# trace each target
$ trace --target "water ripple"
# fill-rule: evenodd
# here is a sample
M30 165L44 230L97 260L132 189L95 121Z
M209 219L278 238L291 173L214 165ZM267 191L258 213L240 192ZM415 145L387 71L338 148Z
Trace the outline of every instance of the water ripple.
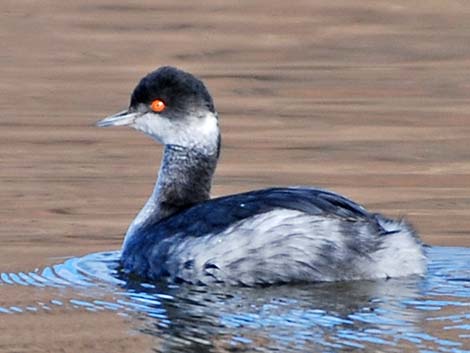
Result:
M361 281L345 283L324 283L294 286L276 286L265 288L213 288L127 281L120 275L118 266L119 252L104 252L68 259L62 263L30 272L0 273L0 289L13 286L39 288L43 291L67 288L67 292L59 291L55 298L47 302L38 301L24 305L0 306L0 315L22 315L54 310L84 310L94 313L108 311L130 317L145 318L136 322L141 333L155 336L164 340L165 344L157 349L181 352L212 351L223 342L231 349L269 351L276 349L284 351L307 352L315 351L332 352L357 350L386 351L453 352L457 353L470 352L470 249L436 247L428 250L429 270L425 278L415 277L376 281Z

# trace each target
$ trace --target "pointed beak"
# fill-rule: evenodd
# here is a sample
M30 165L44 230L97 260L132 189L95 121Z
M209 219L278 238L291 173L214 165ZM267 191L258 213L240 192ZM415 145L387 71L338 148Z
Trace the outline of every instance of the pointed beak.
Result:
M103 119L98 121L95 125L99 127L120 126L125 126L132 125L135 121L141 114L142 113L134 112L130 112L127 110L115 114L107 117Z

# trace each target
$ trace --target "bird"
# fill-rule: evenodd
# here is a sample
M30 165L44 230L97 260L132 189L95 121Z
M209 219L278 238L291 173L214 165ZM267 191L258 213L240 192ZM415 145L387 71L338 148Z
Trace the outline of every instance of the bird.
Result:
M426 270L426 258L423 244L418 234L405 219L394 220L367 210L362 206L336 193L315 187L274 187L214 198L210 196L212 180L220 154L221 140L218 115L211 95L203 82L193 74L171 66L162 66L143 77L132 92L128 109L102 119L95 124L100 127L128 126L142 132L164 146L162 159L155 186L148 200L128 228L122 245L120 263L123 273L146 280L201 285L265 286L276 284L386 279L412 275L423 275Z

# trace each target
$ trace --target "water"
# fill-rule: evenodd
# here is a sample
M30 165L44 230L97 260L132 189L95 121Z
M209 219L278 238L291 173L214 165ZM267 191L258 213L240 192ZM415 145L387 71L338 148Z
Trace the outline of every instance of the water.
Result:
M0 315L25 315L42 312L86 310L92 316L105 310L119 316L132 317L135 322L135 329L142 334L158 338L159 343L154 349L159 352L217 352L223 350L245 352L257 351L308 352L370 351L393 352L446 352L461 353L470 351L470 248L436 247L428 249L429 264L427 276L375 281L362 281L343 283L328 283L260 288L206 287L144 283L123 279L118 269L119 252L102 252L68 259L61 263L28 273L1 273L0 298L5 287L33 287L40 291L46 288L62 289L50 301L0 307Z
M429 275L424 279L333 285L247 289L170 288L122 282L112 269L117 255L100 253L120 247L127 227L152 190L162 149L148 139L127 129L96 129L94 122L127 106L130 92L139 78L159 65L172 64L201 76L213 94L223 134L222 156L213 185L214 197L274 185L312 185L339 192L373 210L394 217L406 215L428 245L470 247L470 25L470 2L462 0L358 0L274 2L270 0L224 2L213 0L186 2L143 0L133 3L124 0L28 1L3 0L0 15L0 165L0 308L0 353L99 352L129 353L159 351L207 351L207 341L214 351L262 350L347 351L468 351L467 275L464 264L466 249L434 247Z

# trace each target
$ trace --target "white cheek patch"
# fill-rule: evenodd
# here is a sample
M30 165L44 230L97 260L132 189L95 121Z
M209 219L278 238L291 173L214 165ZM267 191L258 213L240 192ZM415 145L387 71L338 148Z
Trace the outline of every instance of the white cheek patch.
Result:
M171 124L169 120L152 113L146 113L135 120L134 124L132 126L137 130L142 132L163 144L166 144L165 137L175 134L171 130Z
M206 146L213 146L217 148L219 136L219 128L217 116L213 113L208 113L201 116L195 117L191 117L192 124L186 128L189 128L188 135L195 141L199 144Z
M132 126L136 129L143 132L159 142L166 145L170 144L190 148L201 148L214 153L217 149L219 134L219 129L217 117L214 113L208 112L201 115L189 115L182 119L177 119L171 120L153 113L147 113L136 119Z

